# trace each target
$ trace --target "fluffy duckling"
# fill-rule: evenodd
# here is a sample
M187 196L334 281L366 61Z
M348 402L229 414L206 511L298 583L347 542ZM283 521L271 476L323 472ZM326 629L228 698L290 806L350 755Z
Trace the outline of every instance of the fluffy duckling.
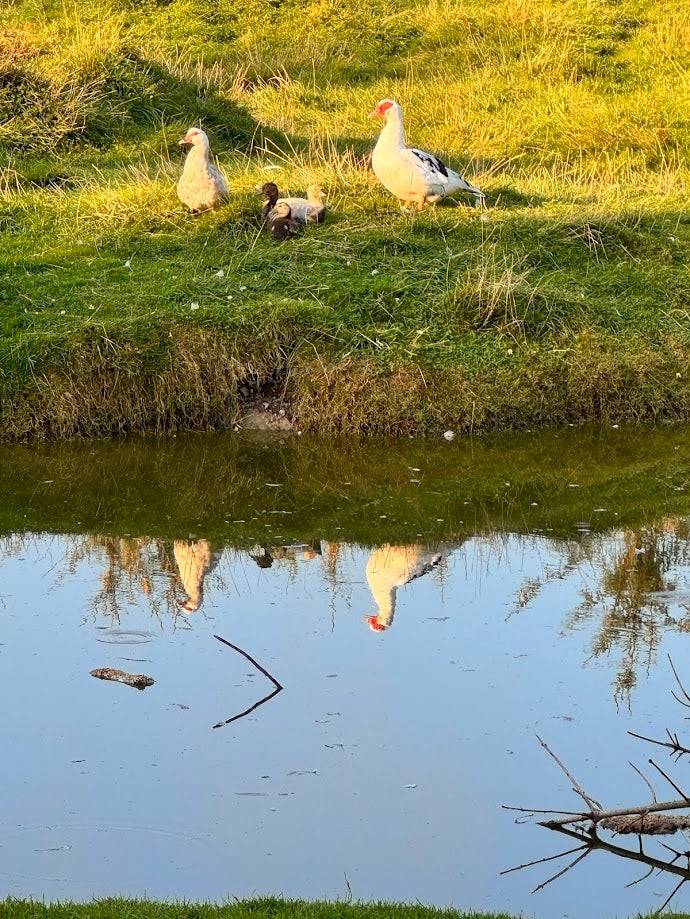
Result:
M323 222L327 208L323 201L324 193L318 185L310 185L307 192L307 198L295 197L281 198L276 183L268 182L257 188L257 193L265 196L266 200L262 208L261 216L262 220L270 219L273 211L278 203L284 203L288 205L293 219L304 225Z
M267 228L269 233L276 242L282 242L296 235L300 232L302 224L291 216L291 207L284 201L278 201L269 213L267 219Z
M193 213L209 210L228 201L229 193L227 183L218 169L210 163L210 150L208 138L204 131L192 126L178 143L183 146L191 145L191 149L186 158L182 174L177 184L177 194L182 203Z
M324 220L327 209L327 207L324 201L325 194L321 187L317 185L310 185L307 190L307 194L306 223L320 223Z

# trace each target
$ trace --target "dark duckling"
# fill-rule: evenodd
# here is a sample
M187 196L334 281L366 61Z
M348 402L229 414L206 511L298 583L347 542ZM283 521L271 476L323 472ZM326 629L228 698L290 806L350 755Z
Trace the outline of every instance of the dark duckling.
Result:
M268 218L269 213L274 209L279 197L279 191L277 185L272 182L267 182L257 188L256 193L266 197L266 200L262 208L261 215L261 220L264 221Z
M257 188L257 193L265 196L266 200L262 208L261 220L272 219L277 204L285 203L290 207L292 219L303 225L323 222L327 209L323 201L324 193L318 185L310 185L308 189L307 198L295 197L280 197L278 188L274 182L267 182Z
M284 202L279 202L271 210L267 222L267 228L269 233L276 242L282 242L297 235L301 229L301 224L291 216L291 210L288 204Z

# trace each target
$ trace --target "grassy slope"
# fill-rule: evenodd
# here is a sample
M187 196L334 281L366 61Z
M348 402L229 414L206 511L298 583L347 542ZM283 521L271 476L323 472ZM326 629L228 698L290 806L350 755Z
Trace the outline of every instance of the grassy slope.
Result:
M289 381L301 428L395 432L511 426L600 418L686 417L690 393L690 221L687 208L690 90L690 28L684 10L671 0L472 0L378 0L366 6L334 0L87 0L71 6L52 0L16 0L0 9L0 365L1 431L8 436L230 424L236 407L238 385ZM442 205L415 217L403 215L366 166L378 127L365 117L378 99L390 94L406 106L408 135L415 143L443 154L488 193L488 211ZM184 215L173 190L180 163L175 140L195 120L205 125L234 194L228 207L198 219ZM293 244L276 247L259 230L252 188L269 177L291 192L320 180L334 209L327 226L311 229Z
M341 902L331 903L262 898L229 903L221 906L205 903L163 903L145 900L107 899L84 904L64 903L48 905L31 901L7 900L0 903L0 918L5 919L99 919L513 919L506 913L462 913L454 909L439 909L416 904L371 903L367 904ZM687 914L667 913L668 919L687 919Z
M143 900L106 899L84 904L65 903L48 905L31 901L7 900L0 903L0 918L5 919L88 919L177 919L462 919L511 919L507 914L461 913L453 909L440 909L418 905L378 903L363 904L311 902L273 898L262 898L217 905L205 903L165 903Z
M106 899L84 904L77 904L68 902L48 905L32 901L8 900L0 902L0 918L5 919L88 919L178 919L464 919L513 919L508 913L462 913L454 909L439 909L416 904L371 903L367 904L340 902L331 903L262 898L229 903L221 906L205 903L165 903L143 900ZM667 913L668 919L687 919L687 914Z

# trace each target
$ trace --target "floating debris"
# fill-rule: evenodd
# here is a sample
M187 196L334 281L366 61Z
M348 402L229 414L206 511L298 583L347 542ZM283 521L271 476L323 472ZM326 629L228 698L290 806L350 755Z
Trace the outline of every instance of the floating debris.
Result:
M155 680L147 675L141 674L131 674L121 670L110 668L98 668L90 671L90 675L99 679L120 682L137 689L142 690L154 684Z

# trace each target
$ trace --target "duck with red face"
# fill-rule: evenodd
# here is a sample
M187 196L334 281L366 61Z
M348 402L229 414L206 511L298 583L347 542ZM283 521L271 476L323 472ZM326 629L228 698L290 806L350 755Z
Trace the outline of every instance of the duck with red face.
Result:
M380 182L403 203L417 205L420 210L428 203L433 204L446 197L465 192L474 196L477 205L484 206L484 193L447 166L437 157L423 150L406 146L401 106L395 100L385 99L380 101L369 117L374 118L384 117L384 124L372 155L372 168Z

